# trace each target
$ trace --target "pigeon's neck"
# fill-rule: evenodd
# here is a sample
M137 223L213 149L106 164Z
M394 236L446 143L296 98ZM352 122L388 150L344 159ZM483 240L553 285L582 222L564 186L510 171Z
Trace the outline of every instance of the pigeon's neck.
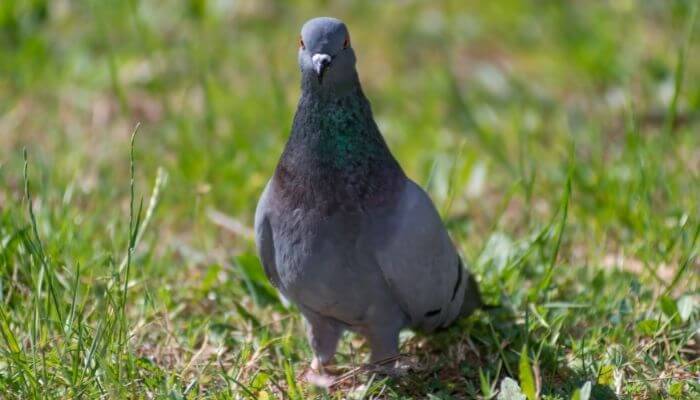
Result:
M353 169L361 160L394 161L388 148L375 123L369 103L358 85L354 90L335 96L319 91L303 91L294 120L292 131L288 146L297 155L308 157L309 161L318 163L320 167L342 170Z
M403 181L405 175L389 150L374 121L369 103L358 84L341 96L330 96L321 92L303 90L294 120L292 132L275 173L275 182L294 207L313 208L321 207L328 213L340 208L349 210L380 205L391 200Z

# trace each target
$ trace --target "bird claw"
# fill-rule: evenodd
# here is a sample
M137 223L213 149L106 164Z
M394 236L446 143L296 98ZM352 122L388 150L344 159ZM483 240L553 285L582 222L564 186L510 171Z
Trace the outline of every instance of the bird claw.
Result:
M320 373L313 370L308 370L304 376L304 379L309 383L318 387L324 388L328 388L335 383L335 379L333 376L326 374L322 372Z
M334 359L332 358L323 363L319 358L315 356L312 360L310 366L311 370L317 373L324 374L328 372L332 373L332 371L329 371L329 366L331 370L334 364Z
M323 372L322 369L323 369L323 365L318 358L319 357L314 357L310 365L311 370L315 372Z

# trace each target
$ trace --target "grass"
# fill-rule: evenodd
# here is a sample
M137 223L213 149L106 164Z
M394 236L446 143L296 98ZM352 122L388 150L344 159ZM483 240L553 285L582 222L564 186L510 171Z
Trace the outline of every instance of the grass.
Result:
M479 398L606 399L694 398L700 396L700 200L700 45L697 1L542 2L507 0L499 2L298 2L189 0L180 2L7 0L0 2L0 398L432 398ZM401 347L413 369L404 378L388 378L352 369L366 361L368 350L361 338L348 335L340 349L341 382L326 390L301 379L311 357L298 311L284 306L266 280L255 253L251 229L255 204L285 142L298 95L297 34L305 18L329 14L345 19L352 32L361 78L387 142L409 175L429 190L464 258L476 274L488 302L503 306L468 318L449 329L430 336L405 331Z

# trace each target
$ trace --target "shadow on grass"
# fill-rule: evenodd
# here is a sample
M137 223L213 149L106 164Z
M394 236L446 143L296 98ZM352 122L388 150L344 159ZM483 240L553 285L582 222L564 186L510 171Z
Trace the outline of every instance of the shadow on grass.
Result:
M398 395L415 398L429 394L449 398L465 396L469 398L484 397L485 385L492 395L496 393L502 379L508 376L518 380L520 354L528 336L523 323L518 321L514 312L506 307L487 311L480 311L477 315L461 321L449 328L427 335L418 333L404 343L402 350L410 356L412 365L411 372L402 377L389 379L386 385ZM538 366L535 373L541 384L541 394L567 399L587 381L596 382L596 377L571 368L566 365L565 355L558 349L546 343L531 343L527 345L539 351ZM593 384L590 398L599 399L618 399L615 394L608 386Z

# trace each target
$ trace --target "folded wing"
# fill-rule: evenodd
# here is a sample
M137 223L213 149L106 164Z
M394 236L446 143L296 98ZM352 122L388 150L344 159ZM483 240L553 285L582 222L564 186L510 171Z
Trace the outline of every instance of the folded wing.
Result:
M255 241L259 256L265 272L272 285L280 290L280 282L275 259L275 250L272 230L268 216L269 183L268 183L257 205L255 216Z
M377 243L376 258L385 279L402 309L409 317L413 326L429 331L441 326L446 326L459 316L464 297L465 283L471 278L463 267L455 248L431 200L423 190L413 182L408 179L396 208L392 213L388 223L376 227Z

